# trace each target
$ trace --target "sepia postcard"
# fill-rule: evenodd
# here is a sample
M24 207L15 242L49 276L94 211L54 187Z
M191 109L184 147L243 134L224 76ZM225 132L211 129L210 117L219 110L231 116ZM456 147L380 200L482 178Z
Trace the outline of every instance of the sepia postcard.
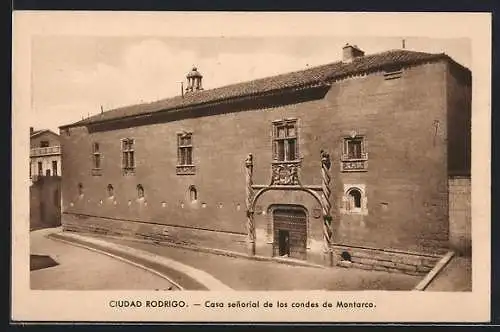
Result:
M27 322L488 322L490 313L490 210L491 16L486 13L318 13L18 11L13 13L12 321Z

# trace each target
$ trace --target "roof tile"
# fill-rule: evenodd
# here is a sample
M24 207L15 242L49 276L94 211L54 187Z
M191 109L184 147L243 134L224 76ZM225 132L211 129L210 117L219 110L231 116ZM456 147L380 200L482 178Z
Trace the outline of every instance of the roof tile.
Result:
M341 79L352 75L356 75L378 70L384 67L392 65L409 65L441 59L453 60L443 53L436 54L403 50L393 50L355 58L352 62L346 63L341 61L289 73L254 80L187 94L153 102L116 108L63 127L83 125L155 112L179 109L209 103L270 92L289 88L293 88Z

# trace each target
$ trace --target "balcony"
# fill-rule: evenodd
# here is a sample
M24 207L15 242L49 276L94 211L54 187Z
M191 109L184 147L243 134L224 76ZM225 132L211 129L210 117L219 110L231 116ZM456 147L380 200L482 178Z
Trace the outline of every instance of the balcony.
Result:
M59 146L48 146L50 147L31 148L30 153L30 157L42 156L55 155L61 154L61 147Z

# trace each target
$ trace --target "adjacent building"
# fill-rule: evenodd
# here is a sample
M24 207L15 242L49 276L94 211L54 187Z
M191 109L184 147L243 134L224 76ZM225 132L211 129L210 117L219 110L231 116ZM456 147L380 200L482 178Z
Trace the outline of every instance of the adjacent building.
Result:
M454 179L459 179L466 202L470 194L471 72L445 54L434 54L404 50L394 50L366 55L358 46L346 45L342 50L343 60L309 69L203 91L201 75L195 67L187 76L187 89L182 95L156 102L114 109L60 128L63 166L63 226L67 230L129 236L186 246L272 257L286 257L319 264L339 264L423 274L450 245L455 229L460 231L460 246L470 246L470 218L462 218L460 227L450 227L452 215L464 215L453 202Z
M59 135L47 129L40 130L36 130L32 127L30 127L30 172L29 176L33 183L40 176L61 176L61 154L60 139Z
M34 229L59 226L61 225L61 151L59 135L47 129L41 130L34 130L31 126L30 131L30 165L29 169L30 187L30 229Z

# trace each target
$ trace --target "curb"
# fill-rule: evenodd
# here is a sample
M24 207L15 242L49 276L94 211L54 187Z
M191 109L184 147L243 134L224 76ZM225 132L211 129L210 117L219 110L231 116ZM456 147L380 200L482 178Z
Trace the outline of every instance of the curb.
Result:
M456 254L452 251L448 251L441 259L427 275L417 284L413 290L414 291L424 291L435 278L444 268L454 256Z
M237 258L241 258L250 260L275 262L286 265L319 268L324 269L330 267L305 261L296 260L288 258L270 257L257 255L253 256L238 252L220 249L180 244L175 243L151 240L137 238L124 236L102 235L90 234L88 235L93 238L124 240L139 243L143 243L189 250L197 252L201 252ZM71 234L76 234L76 232L71 232ZM65 234L69 231L63 231Z
M144 265L136 262L140 260L169 269L185 275L194 280L208 290L228 291L232 289L220 281L204 271L195 268L165 257L156 255L149 252L113 243L98 239L75 234L60 233L51 233L46 236L52 239L69 242L71 244L89 247L94 250L103 252L109 255L112 255L126 261L132 260L122 257L126 256L132 257L137 260L132 263L139 265ZM160 275L164 274L153 268L143 267L151 270ZM116 254L109 252L111 251L116 252ZM186 286L181 288L185 290ZM169 281L172 279L167 277Z

